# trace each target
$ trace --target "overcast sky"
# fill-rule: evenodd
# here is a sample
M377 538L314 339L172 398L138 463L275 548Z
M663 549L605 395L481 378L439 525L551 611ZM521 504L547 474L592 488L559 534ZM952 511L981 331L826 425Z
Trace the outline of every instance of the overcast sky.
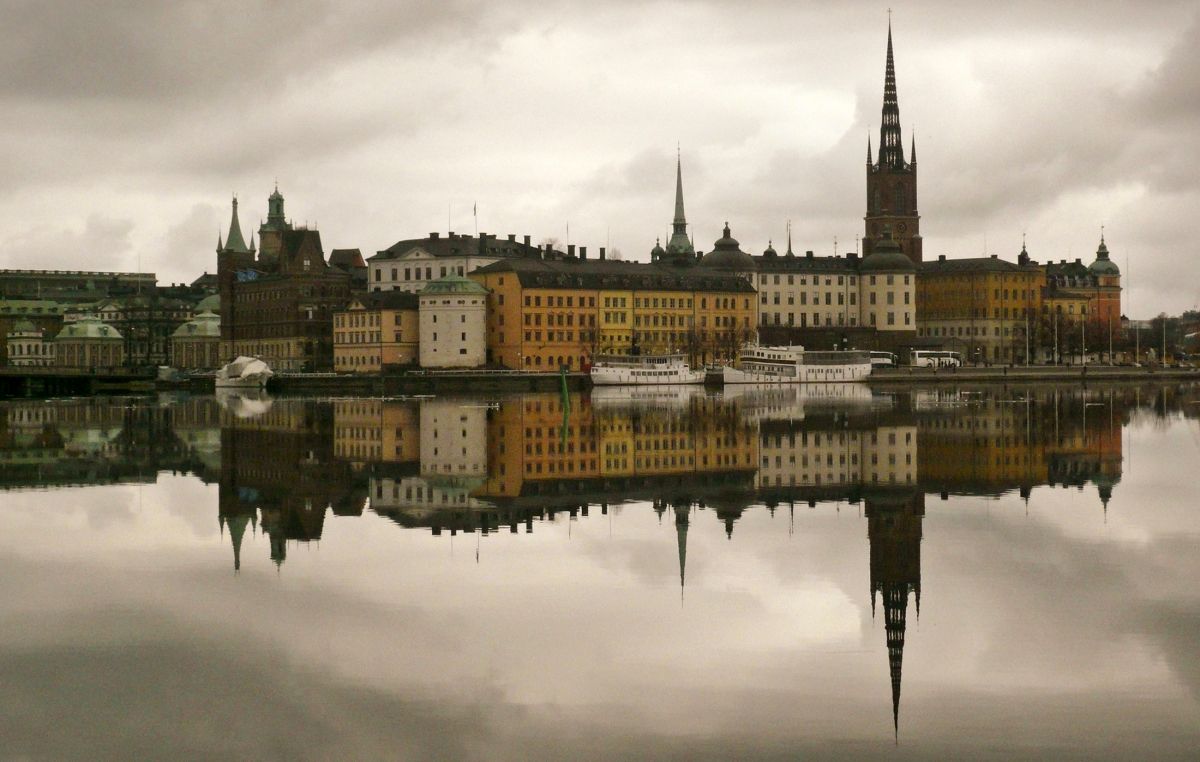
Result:
M672 216L675 146L681 142L687 210L698 248L708 251L726 219L745 250L758 254L793 221L795 250L850 251L863 228L866 137L877 145L887 27L886 3L720 2L477 2L446 0L354 4L346 1L109 3L0 0L5 23L0 31L0 266L152 270L166 283L214 270L217 232L228 224L230 194L241 197L243 230L256 229L276 177L294 221L319 226L325 248L359 247L368 255L398 240L448 229L474 232L473 204L481 231L560 240L619 249L627 259L645 259ZM1132 314L1139 317L1200 304L1195 222L1200 198L1200 6L1194 1L957 3L894 2L893 24L900 108L906 146L915 130L920 161L919 196L926 256L1017 255L1024 231L1035 259L1094 258L1102 223L1116 263L1131 270Z

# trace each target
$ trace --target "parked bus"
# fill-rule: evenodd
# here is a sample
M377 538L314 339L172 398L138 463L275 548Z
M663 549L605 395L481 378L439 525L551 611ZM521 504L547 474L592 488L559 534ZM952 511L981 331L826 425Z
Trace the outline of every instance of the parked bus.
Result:
M898 366L898 358L896 354L890 352L880 351L872 351L869 353L872 368L892 368Z
M911 365L918 367L958 367L962 365L961 357L958 352L925 350L913 350L911 354Z

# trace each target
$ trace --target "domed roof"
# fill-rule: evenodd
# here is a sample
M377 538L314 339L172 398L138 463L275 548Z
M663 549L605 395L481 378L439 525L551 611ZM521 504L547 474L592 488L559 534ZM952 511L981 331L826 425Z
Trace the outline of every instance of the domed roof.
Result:
M95 317L90 316L65 325L58 335L57 339L72 338L121 339L122 335L112 327Z
M215 293L207 296L200 300L196 305L194 309L197 314L207 311L218 313L220 308L220 295Z
M892 237L890 227L885 227L884 233L874 245L872 253L865 257L860 267L860 271L915 271L915 265L902 251L899 245Z
M753 258L741 250L739 242L731 236L730 226L726 223L723 232L723 236L715 242L713 250L701 258L701 265L712 268L737 271L752 271L756 269Z
M1119 267L1115 263L1110 260L1108 250L1102 234L1101 242L1097 251L1097 259L1088 268L1091 273L1095 275L1120 275Z
M174 331L173 336L184 338L220 337L220 317L210 311L203 311L188 322L181 325Z
M777 253L773 246L771 241L769 241L768 246L766 250L764 250L763 255L769 257L773 257L777 256Z
M456 294L485 295L489 292L485 287L464 276L454 275L449 275L430 282L418 294L423 295Z
M656 243L650 253L653 262L666 254L666 252L661 245L660 239L656 239Z

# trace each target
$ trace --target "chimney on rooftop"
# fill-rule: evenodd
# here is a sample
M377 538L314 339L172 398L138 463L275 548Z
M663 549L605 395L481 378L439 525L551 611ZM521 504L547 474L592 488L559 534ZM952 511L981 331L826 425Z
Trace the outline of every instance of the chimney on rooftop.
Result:
M814 254L815 253L811 250L806 250L805 254L807 258L813 258Z
M510 242L515 242L515 238L516 238L515 234L508 234L506 239Z
M431 238L429 239L439 239L441 233L437 232L431 232L429 237Z
M448 238L452 239L455 237L455 233L453 231L449 231L448 234Z
M531 244L531 235L523 235L523 243L525 247L529 247Z
M600 247L599 252L599 259L603 262L606 258L606 247Z
M992 254L991 253L990 258L994 259L998 259L998 255L996 254Z
M587 249L584 245L579 248L579 256L581 260L587 260Z
M938 261L942 262L946 261L946 257L947 258L945 254L940 254L938 257Z
M576 248L574 244L569 244L567 248L567 252L568 256L573 257L575 254L575 248Z

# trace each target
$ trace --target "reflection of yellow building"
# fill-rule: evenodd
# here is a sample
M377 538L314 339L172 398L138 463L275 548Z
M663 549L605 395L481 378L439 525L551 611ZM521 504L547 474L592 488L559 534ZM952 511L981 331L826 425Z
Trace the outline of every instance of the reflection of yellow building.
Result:
M356 462L416 462L419 458L420 429L416 406L410 402L359 399L334 400L334 454L338 459Z
M599 353L680 351L694 356L697 362L731 355L753 334L757 321L757 300L752 286L743 278L709 271L697 272L636 263L574 259L519 258L501 261L478 270L470 276L489 289L487 338L489 362L530 370L556 370L563 365L575 370Z

